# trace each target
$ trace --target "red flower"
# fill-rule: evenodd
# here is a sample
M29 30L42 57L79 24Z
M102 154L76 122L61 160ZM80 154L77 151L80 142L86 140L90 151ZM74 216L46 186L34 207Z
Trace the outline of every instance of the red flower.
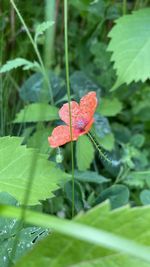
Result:
M71 101L71 105L72 125L72 139L73 141L78 139L78 137L82 135L87 133L91 128L92 125L94 121L93 115L97 106L97 102L96 93L92 91L80 99L80 104L74 101ZM69 108L69 104L67 103L62 106L63 107L59 110L59 114L60 118L68 125L62 125L55 128L54 129L51 136L47 138L51 147L58 147L63 145L66 143L71 141L70 128Z

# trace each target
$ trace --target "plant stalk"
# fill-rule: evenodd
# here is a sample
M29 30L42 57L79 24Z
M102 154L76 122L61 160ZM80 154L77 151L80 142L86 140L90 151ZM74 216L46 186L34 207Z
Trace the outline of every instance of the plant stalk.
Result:
M66 70L66 74L67 92L69 108L70 126L71 145L71 154L72 172L72 218L74 215L74 158L73 141L72 124L72 119L71 104L70 89L69 72L69 65L68 48L68 1L66 0L64 0L64 30L65 48L65 58Z

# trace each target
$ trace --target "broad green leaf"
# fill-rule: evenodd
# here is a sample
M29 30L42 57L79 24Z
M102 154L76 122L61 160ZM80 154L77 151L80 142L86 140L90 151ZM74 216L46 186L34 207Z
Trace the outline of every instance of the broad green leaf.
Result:
M54 24L54 21L48 21L44 22L40 24L36 27L35 35L34 39L35 37L35 41L37 41L37 39L39 36L39 35L43 34L46 30Z
M30 251L33 246L40 240L44 237L46 237L48 233L48 230L40 228L41 227L28 227L20 230L18 239L17 240L18 242L14 259L13 258L13 262L16 262L21 257L29 251ZM9 238L2 242L0 242L0 266L4 267L8 267L8 264L9 260L12 256L12 254L11 254L15 240L17 232L16 230L16 233L11 233L11 236L10 234Z
M24 109L22 109L16 116L16 120L15 118L14 123L32 122L49 121L56 120L59 118L58 115L58 109L54 106L48 105L50 104L42 103L35 103L27 105Z
M78 171L75 171L75 178L80 181L83 182L95 183L100 184L104 183L109 182L110 179L107 178L93 171L86 171L82 172Z
M16 267L33 266L39 267L56 266L66 267L73 266L88 266L90 267L95 266L111 267L115 266L120 267L124 267L128 266L133 267L149 267L149 262L145 263L144 259L150 262L150 256L149 252L150 240L149 222L150 216L150 208L148 207L131 208L127 207L110 212L107 205L101 205L94 208L85 214L78 216L74 220L70 221L30 211L26 211L26 222L47 227L51 227L58 232L54 233L38 243L33 249L16 264ZM20 218L20 210L15 208L1 206L0 215ZM140 245L145 245L144 247Z
M82 135L84 136L80 136L76 144L76 157L78 169L81 171L87 170L90 166L94 158L94 149L93 145L89 139L86 135Z
M38 154L37 150L33 149L27 149L26 146L22 145L21 144L22 139L18 137L4 137L0 139L0 191L3 192L3 191L7 192L13 196L17 199L19 203L23 203L24 195L27 189L29 179L33 179L32 184L28 205L33 205L39 203L39 201L53 196L52 192L58 189L58 183L66 181L68 176L66 174L56 167L54 163L47 160L47 156L43 154Z
M0 237L0 243L1 245L3 241L9 239L10 236L15 234L17 230L18 225L18 221L15 219L1 218L0 221L0 230L1 228ZM18 204L17 200L14 198L9 194L5 192L1 192L0 195L0 204L6 204L8 205L17 206ZM0 250L1 252L1 248Z
M143 205L150 205L150 190L147 189L143 190L140 194L140 199Z
M40 68L39 64L36 61L34 62L29 61L23 58L17 58L13 60L10 60L3 65L0 69L0 73L4 73L13 70L11 69L15 69L19 67L23 67L24 70L33 69L39 70Z
M45 89L45 84L43 75L39 72L37 72L30 76L22 85L19 92L21 99L26 102L41 102L41 100L44 101L48 102L51 99L49 90L42 90ZM62 78L51 71L47 72L47 75L52 88L53 94L55 101L63 97L66 92L65 87L65 82Z
M150 78L150 8L147 8L136 11L131 15L127 15L123 16L117 20L115 25L109 34L111 40L108 47L108 51L113 52L111 60L114 61L114 67L116 70L118 78L115 84L112 89L113 91L122 84L125 83L129 84L134 81L136 82L141 81L143 82Z
M111 116L109 117L117 115L122 109L122 103L116 98L110 99L106 98L102 98L98 107L97 110L101 115L106 116Z
M123 185L117 184L118 185L114 185L102 191L96 201L97 204L102 202L107 199L109 199L111 204L112 209L120 207L127 204L129 200L129 191L127 187Z
M13 246L16 236L17 233L18 235L18 226L20 230L19 233L19 238L16 250L15 258L14 260L15 262L28 251L30 250L33 245L34 245L45 236L49 233L48 229L44 229L40 227L34 227L36 226L24 228L23 222L21 227L18 220L14 219L4 218L0 218L0 266L7 267L8 267L9 258L11 257L11 254ZM0 203L3 204L7 204L15 206L18 206L18 202L12 196L5 192L1 192L3 193L0 193Z

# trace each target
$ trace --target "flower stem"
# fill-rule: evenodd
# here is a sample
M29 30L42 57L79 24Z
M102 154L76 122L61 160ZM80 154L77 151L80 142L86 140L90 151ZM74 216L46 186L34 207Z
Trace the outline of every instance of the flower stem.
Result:
M70 127L71 145L71 155L72 173L72 218L74 215L74 157L73 142L72 125L71 103L70 90L69 72L69 65L68 48L68 1L66 0L64 0L64 31L65 49L65 55L66 73L66 77L67 89L67 93L69 108Z
M89 132L87 133L89 137L95 146L99 153L102 158L105 158L103 159L109 163L112 163L110 159L107 157L105 153L103 153L101 149L99 143L98 145L96 140L95 142L95 140L91 133Z

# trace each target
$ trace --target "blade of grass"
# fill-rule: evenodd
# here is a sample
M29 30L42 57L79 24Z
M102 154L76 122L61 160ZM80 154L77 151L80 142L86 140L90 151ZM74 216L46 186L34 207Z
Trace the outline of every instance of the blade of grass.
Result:
M72 172L72 218L74 215L74 196L74 158L73 143L72 126L72 120L71 103L70 89L69 72L69 65L68 48L68 1L66 0L64 0L64 30L65 48L65 55L66 73L66 77L67 89L67 93L69 108L70 126L71 145L71 154Z

